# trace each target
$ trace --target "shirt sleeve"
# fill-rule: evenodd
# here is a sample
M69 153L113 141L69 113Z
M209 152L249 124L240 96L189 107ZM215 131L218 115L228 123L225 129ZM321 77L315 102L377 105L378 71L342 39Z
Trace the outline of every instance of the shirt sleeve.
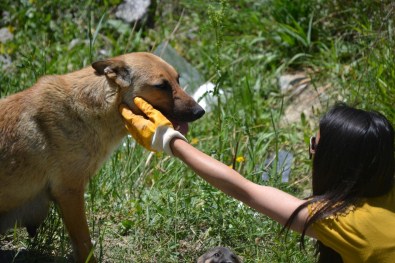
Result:
M313 223L312 228L316 237L320 241L325 245L331 248L341 255L344 262L354 262L356 256L355 253L356 251L363 250L366 245L366 241L360 233L356 226L349 223L349 216L345 215L339 215L337 216L332 216L318 221ZM309 211L310 215L312 210L310 206Z

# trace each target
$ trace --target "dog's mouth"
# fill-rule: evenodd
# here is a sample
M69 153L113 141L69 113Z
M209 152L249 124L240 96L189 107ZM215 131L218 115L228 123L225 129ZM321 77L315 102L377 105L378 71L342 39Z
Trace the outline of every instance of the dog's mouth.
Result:
M180 132L181 134L186 135L189 129L189 126L187 122L181 122L173 120L170 119L170 120L172 124L174 129Z

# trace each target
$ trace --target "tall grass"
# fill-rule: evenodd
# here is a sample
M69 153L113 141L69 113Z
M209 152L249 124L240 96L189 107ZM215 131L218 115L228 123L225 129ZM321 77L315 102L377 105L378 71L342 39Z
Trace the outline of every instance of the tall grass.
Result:
M0 27L11 27L15 39L0 45L1 54L12 57L13 64L0 73L0 95L4 97L33 85L38 78L45 74L62 74L89 65L91 61L135 51L151 51L163 41L167 41L208 79L216 84L217 106L192 126L188 138L194 141L196 147L229 165L254 182L275 186L303 198L310 189L310 163L307 159L307 139L317 128L302 117L299 123L280 125L287 103L277 86L277 77L285 71L304 70L311 72L313 86L331 85L326 101L322 101L323 110L338 98L365 108L375 108L387 115L394 123L394 65L393 6L390 1L375 5L370 1L309 1L305 0L237 1L168 1L158 2L155 28L130 26L114 17L114 7L119 1L41 1L5 1L0 7L10 13L0 21ZM306 251L300 251L298 235L293 233L286 237L279 235L281 226L264 216L223 194L203 181L178 160L159 154L151 154L134 143L131 138L125 138L124 142L90 183L86 192L86 207L92 237L95 241L95 255L102 262L193 262L209 248L218 245L229 246L247 262L314 262L312 241L308 242ZM55 205L36 238L30 240L22 230L11 231L0 238L2 253L9 253L16 262L35 261L70 262L71 252L68 237ZM282 148L295 154L290 183L282 183L279 169L270 170L271 180L263 181L261 177L264 171L269 171L264 160Z

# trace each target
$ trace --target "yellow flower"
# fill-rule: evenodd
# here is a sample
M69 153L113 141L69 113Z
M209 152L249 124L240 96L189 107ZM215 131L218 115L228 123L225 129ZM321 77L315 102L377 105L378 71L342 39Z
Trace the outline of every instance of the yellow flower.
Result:
M192 138L191 140L191 144L194 145L196 145L199 141L199 139L197 138Z
M239 162L244 162L245 160L246 159L242 156L238 156L236 159L236 162L241 163Z

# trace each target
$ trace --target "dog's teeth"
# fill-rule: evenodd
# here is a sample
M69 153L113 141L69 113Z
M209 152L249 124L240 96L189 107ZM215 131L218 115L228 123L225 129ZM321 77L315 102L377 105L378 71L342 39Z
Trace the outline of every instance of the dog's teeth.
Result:
M175 128L175 130L179 130L180 129L180 125L177 125Z

